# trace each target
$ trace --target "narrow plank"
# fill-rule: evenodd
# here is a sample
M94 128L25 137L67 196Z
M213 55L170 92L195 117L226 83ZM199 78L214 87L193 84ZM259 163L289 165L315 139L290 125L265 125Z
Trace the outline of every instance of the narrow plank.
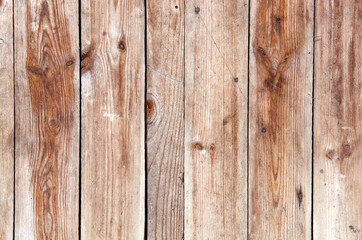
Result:
M362 77L362 70L361 66L362 60L362 2L358 0L344 1L340 0L330 1L316 0L315 63L315 87L314 130L314 215L314 239L344 239L353 240L362 239L362 148L361 144L362 136L362 123L360 119L362 115Z
M79 138L79 63L78 0L55 0L33 1L20 0L15 2L15 65L16 145L16 192L15 239L78 239L78 216Z
M184 75L184 0L165 0L159 1L147 0L147 7L147 123L147 208L148 214L147 233L148 239L182 239L184 227L184 208L183 185L184 159L184 87L183 83Z
M312 117L313 27L313 0L298 0L294 1L276 0L258 1L251 2L250 49L250 144L249 154L250 158L249 179L249 239L311 239L311 213Z
M81 235L82 239L144 239L145 224L145 158L144 154L145 128L144 110L145 98L145 72L144 59L145 11L143 1L139 0L100 1L82 0L82 75L81 79L82 113L82 136L81 140L82 150L82 160Z
M248 23L248 1L212 1L197 0L186 1L185 20L185 146L185 239L247 239L247 101Z
M13 231L14 187L14 94L13 59L13 2L10 0L0 0L0 80L0 151L1 155L0 159L0 240L9 240L13 238Z

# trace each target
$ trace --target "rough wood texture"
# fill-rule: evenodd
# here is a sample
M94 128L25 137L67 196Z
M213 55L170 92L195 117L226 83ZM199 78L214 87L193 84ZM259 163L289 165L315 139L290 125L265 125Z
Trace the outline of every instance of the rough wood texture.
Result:
M11 0L0 0L0 140L0 221L0 240L9 240L13 238L13 220L14 198L13 194L14 188L14 99L13 92L14 94L13 61L13 4Z
M184 75L184 0L164 0L160 1L148 0L147 5L147 109L147 201L148 218L147 229L149 239L183 239L184 218L183 176L184 168L184 87L183 83Z
M78 198L79 146L79 60L78 7L78 1L72 0L66 0L30 1L20 0L15 2L15 26L16 70L15 74L16 100L16 193L15 239L78 239Z
M362 2L358 0L344 1L340 0L330 1L316 0L315 66L315 78L314 157L314 239L344 239L353 240L362 239L362 148L361 144L362 136L362 124L361 120L362 112L362 77L362 47Z
M145 73L144 59L145 49L144 44L145 20L144 3L140 0L100 1L82 0L82 82L81 86L82 96L82 164L81 235L82 239L144 239L145 203L145 170L144 137L145 125L144 119Z
M248 1L186 1L185 46L185 102L185 150L185 239L246 239L247 235L247 85L248 18Z
M312 125L312 78L313 56L313 0L305 0L287 1L283 0L251 1L250 50L250 109L249 190L249 239L311 239L311 187Z

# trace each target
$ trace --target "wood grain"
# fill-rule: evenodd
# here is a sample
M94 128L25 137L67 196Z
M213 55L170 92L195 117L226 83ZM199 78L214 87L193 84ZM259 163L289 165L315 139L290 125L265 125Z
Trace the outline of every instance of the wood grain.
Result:
M0 221L0 240L9 240L13 238L13 231L14 187L14 87L13 64L13 2L9 0L0 1L0 140Z
M362 2L358 0L346 1L339 0L333 1L326 1L316 0L315 63L315 78L314 157L314 234L314 239L344 239L353 240L362 239L362 148L361 144L362 138L362 123L360 119L362 115L362 71L361 67L362 59Z
M184 77L184 0L166 0L158 1L148 0L147 5L147 120L147 208L148 214L147 225L148 239L182 239L184 227L184 208L183 185L184 163L184 87L183 83Z
M248 1L192 1L186 1L185 17L185 133L185 239L247 239L247 91L248 11Z
M311 184L312 124L312 83L313 53L313 0L287 1L283 0L251 1L250 24L250 109L249 190L249 239L311 239Z
M143 239L145 226L145 156L144 152L145 130L144 112L145 108L145 48L144 44L145 22L145 10L143 1L139 0L100 1L82 0L82 67L82 82L81 86L82 104L82 161L81 234L82 239Z
M15 31L16 67L15 71L16 101L16 193L15 239L78 239L78 183L79 161L79 60L78 25L78 2L74 0L20 1L15 1Z

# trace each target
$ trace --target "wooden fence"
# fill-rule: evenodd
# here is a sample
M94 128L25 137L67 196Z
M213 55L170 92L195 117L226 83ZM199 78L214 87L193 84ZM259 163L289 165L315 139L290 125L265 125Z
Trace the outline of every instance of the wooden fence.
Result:
M0 240L67 239L71 240L128 239L209 239L362 240L362 0L70 0L0 0Z

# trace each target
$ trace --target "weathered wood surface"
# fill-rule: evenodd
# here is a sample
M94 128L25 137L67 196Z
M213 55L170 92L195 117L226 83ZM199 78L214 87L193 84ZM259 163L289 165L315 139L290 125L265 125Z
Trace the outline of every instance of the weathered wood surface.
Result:
M250 24L250 103L249 108L250 112L249 185L249 239L311 239L311 202L312 138L312 97L313 51L313 0L286 1L282 0L272 1L259 1L251 1Z
M248 46L248 1L186 1L185 16L185 135L185 239L246 239L247 235L247 91L248 81L247 76Z
M56 0L30 1L20 0L15 2L14 10L15 28L15 70L16 140L16 176L15 239L77 239L78 235L79 143L79 45L78 20L78 0Z
M147 212L148 216L147 223L147 232L148 239L182 239L184 227L184 208L183 185L184 159L184 36L184 0L173 1L165 0L160 1L148 0L147 5L147 120Z
M315 74L314 161L314 239L344 239L353 240L362 239L362 148L361 144L362 136L362 124L361 120L362 112L362 66L362 2L358 0L344 1L340 0L332 1L316 0L315 60Z
M13 220L14 198L13 194L14 190L14 99L13 92L14 94L13 59L13 2L9 0L0 1L0 140L0 221L0 240L10 240L13 236Z
M81 145L82 156L81 163L82 168L81 226L81 238L89 240L98 239L143 239L145 228L145 156L144 152L145 130L144 114L145 110L145 48L144 44L145 26L145 11L143 1L139 0L102 1L82 0L81 7L82 15L82 72L81 83L82 111L81 124L82 128Z

